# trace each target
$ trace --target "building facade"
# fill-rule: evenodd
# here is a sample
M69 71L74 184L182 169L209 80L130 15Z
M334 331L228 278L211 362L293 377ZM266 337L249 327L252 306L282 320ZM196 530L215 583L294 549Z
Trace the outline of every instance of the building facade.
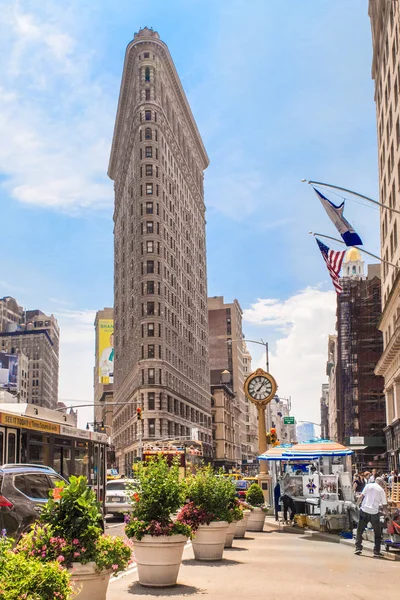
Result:
M212 395L211 402L214 450L213 463L215 467L221 467L228 471L235 469L241 469L241 464L237 457L240 453L241 443L239 429L239 420L240 412L236 396L232 388L230 371L224 370L218 377L218 373L214 372L211 382L211 391Z
M336 384L337 354L337 346L338 342L337 335L329 335L328 342L328 356L326 368L326 373L328 377L328 438L333 441L338 441L338 408Z
M383 349L382 333L377 329L381 313L381 286L379 265L368 265L368 276L364 276L364 265L359 250L352 248L346 252L343 271L348 274L341 278L343 292L337 296L337 358L336 377L338 441L346 445L360 446L357 450L357 463L360 468L369 468L373 465L385 468L384 456L379 456L385 453L385 443L383 430L385 425L385 416L384 381L382 377L375 375L374 371ZM382 461L379 465L376 460Z
M291 403L290 399L282 398L275 394L275 396L268 405L269 411L269 416L271 427L276 429L276 433L279 444L285 444L296 443L297 439L296 430L296 424L284 424L284 418L290 416L291 407Z
M114 275L114 321L115 333L114 410L113 431L117 458L121 469L140 455L142 441L164 438L191 437L191 429L196 428L206 456L211 456L212 449L211 426L211 402L208 353L207 288L203 172L210 163L168 48L155 31L145 28L136 33L126 52L108 173L115 186L114 237L115 266ZM136 410L142 408L142 421L137 421Z
M54 315L47 315L39 310L30 310L24 311L13 298L8 297L0 300L2 308L2 328L0 332L0 351L14 355L20 356L19 363L21 370L21 400L48 408L53 409L57 408L58 394L59 360L59 329L57 321ZM22 382L26 380L26 364L27 366L27 384Z
M369 14L371 22L373 52L372 67L372 75L375 85L375 94L377 125L380 202L384 205L380 211L381 256L384 261L381 268L382 290L382 315L379 326L383 334L383 352L374 372L384 377L384 386L386 406L386 423L385 434L390 467L399 469L400 463L400 273L399 269L400 249L398 242L399 215L390 209L400 210L400 103L399 99L400 81L400 8L398 2L388 2L384 0L369 0Z
M252 464L256 457L254 450L257 439L257 424L253 406L247 399L244 392L244 382L248 374L249 366L249 352L245 344L242 326L242 310L239 303L236 299L231 303L225 303L223 296L208 298L209 344L210 374L212 382L223 371L228 371L231 376L229 384L235 395L239 412L239 435L240 443L237 447L237 454L236 459L238 464L245 468L248 464Z
M321 432L321 439L329 439L329 384L327 383L322 384L320 403Z

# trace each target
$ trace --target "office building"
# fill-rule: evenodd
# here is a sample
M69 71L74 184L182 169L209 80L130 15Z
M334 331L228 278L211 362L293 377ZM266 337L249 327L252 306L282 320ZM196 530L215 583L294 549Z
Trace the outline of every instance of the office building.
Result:
M236 469L241 470L240 450L241 446L240 438L239 421L240 412L238 402L235 394L232 388L232 379L229 371L225 370L220 373L214 371L212 375L211 384L211 398L213 449L213 465L217 468L221 467L228 471Z
M321 432L321 439L329 439L329 384L327 383L322 384L320 403Z
M275 395L268 406L268 418L271 427L267 429L267 433L270 428L275 428L278 443L283 444L296 443L297 439L296 432L296 424L284 424L285 417L290 417L291 405L291 399L282 398L277 395Z
M315 431L314 424L310 422L305 422L297 424L296 429L297 440L299 443L304 442L311 441L309 440L315 439Z
M230 386L235 395L239 413L238 417L239 427L239 443L236 449L237 453L236 460L244 469L248 464L252 464L256 457L254 450L257 439L256 411L254 406L247 399L244 392L244 382L248 374L248 370L251 364L251 356L249 366L249 352L245 343L242 326L242 310L239 303L236 299L231 303L224 303L224 296L217 296L208 299L209 343L210 375L212 384L224 370L230 373L231 379L226 385Z
M164 438L191 438L193 428L203 444L204 455L211 457L211 403L208 352L207 287L203 172L210 163L177 72L167 46L153 29L145 28L136 33L126 52L108 173L114 182L115 196L114 227L114 318L115 342L114 399L116 403L113 421L113 432L119 466L122 470L140 455L142 441ZM143 419L138 423L136 413L138 407L142 408Z
M381 311L381 286L379 265L368 265L368 275L364 276L364 264L358 249L352 248L346 252L341 281L343 292L337 296L337 345L336 392L338 441L343 444L353 446L357 453L356 459L359 468L369 468L374 464L379 468L385 468L385 443L383 430L385 425L385 415L384 382L383 377L375 375L374 370L381 355L383 347L382 334L378 328Z
M377 123L380 202L384 205L380 212L381 256L384 261L381 268L382 292L382 315L378 326L383 334L383 351L376 368L376 374L384 377L384 384L386 407L386 421L385 434L390 467L398 469L400 465L400 275L399 267L400 247L398 242L399 222L399 215L391 209L400 210L400 103L399 99L400 81L400 9L399 2L389 2L385 0L369 0L369 14L371 22L373 52L372 67L372 75L375 85L375 95Z
M18 303L13 299L7 298L0 301L3 306L3 317L5 316L5 304L8 311L7 318L3 318L2 327L0 334L0 352L20 356L21 369L26 370L26 366L23 356L28 358L28 376L27 389L21 398L30 403L53 409L57 408L58 394L59 360L59 330L56 318L52 315L47 315L39 310L20 311ZM9 310L10 305L14 310Z

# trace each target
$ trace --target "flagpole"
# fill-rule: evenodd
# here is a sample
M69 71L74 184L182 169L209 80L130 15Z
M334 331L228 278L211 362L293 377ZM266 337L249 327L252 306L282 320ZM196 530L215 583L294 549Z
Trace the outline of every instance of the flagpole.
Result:
M378 256L358 247L356 247L359 251L372 257L380 261L380 262L385 263L393 267L398 270L399 268L398 266L383 259ZM336 242L346 246L345 242L336 238L326 235L310 231L309 234L314 236L315 237L320 237L332 240Z
M332 184L321 182L303 179L302 181L312 185L318 185L327 187L335 189L346 192L359 197L381 207L384 209L400 214L400 210L389 207L384 204L364 195L349 189L338 186Z

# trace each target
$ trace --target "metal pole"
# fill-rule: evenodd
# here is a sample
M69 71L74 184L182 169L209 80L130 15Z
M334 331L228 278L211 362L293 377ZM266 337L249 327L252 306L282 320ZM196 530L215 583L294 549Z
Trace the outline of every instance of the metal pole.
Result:
M385 260L380 257L365 250L357 246L357 249L361 252L370 256L378 260L383 263L385 263L397 269L399 269L400 268L396 265ZM343 245L346 245L344 241L338 239L324 234L316 233L310 231L309 234L314 236L315 237L320 237L332 240Z
M261 406L257 405L258 414L258 418L259 454L260 455L267 451L266 431L265 416L266 406ZM264 460L260 460L260 474L268 474L268 461Z
M379 206L384 209L400 214L400 210L389 207L384 204L364 195L349 189L334 185L322 182L314 181L310 180L310 181L303 179L302 182L306 182L312 185L319 185L335 189L346 192L359 197L372 203Z

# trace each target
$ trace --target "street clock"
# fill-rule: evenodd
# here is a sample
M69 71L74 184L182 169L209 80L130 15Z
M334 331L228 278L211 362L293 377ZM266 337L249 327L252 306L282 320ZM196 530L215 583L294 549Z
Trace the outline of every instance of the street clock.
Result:
M277 384L273 376L262 369L258 369L248 376L244 384L244 390L247 397L250 401L259 407L265 407L272 399L275 395L277 390Z

